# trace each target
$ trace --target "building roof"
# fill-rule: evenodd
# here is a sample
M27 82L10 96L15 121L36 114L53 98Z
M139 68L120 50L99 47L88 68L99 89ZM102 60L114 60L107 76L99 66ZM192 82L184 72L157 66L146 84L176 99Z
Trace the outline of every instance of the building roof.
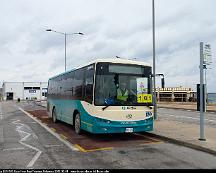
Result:
M156 92L159 92L157 91L162 92L194 92L192 88L180 87L166 87L164 88L156 88Z

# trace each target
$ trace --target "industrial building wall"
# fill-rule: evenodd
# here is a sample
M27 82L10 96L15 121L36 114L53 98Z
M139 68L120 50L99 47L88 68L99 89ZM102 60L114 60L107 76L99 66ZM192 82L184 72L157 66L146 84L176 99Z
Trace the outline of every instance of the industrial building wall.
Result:
M47 92L47 87L48 83L46 82L25 82L24 85L24 99L27 100L27 99L30 100L34 99L39 100L44 100L47 98L45 97Z
M3 99L6 100L7 100L7 97L9 97L9 94L10 96L12 99L13 100L17 100L18 98L23 99L23 83L21 82L6 82L5 84L4 82L3 89Z
M26 100L30 100L35 99L40 100L41 91L40 90L40 82L25 82L24 85L24 99Z
M47 92L47 87L48 83L46 82L4 82L3 85L3 99L6 100L16 100L19 98L22 100L30 100L34 99L39 100L46 100Z

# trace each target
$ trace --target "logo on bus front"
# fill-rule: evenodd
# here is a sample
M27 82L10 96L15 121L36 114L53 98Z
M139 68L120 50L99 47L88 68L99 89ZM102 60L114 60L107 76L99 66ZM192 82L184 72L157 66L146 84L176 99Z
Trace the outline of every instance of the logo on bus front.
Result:
M127 119L131 119L132 118L132 114L127 114L126 117Z
M146 113L146 117L151 117L152 116L152 112L148 111Z

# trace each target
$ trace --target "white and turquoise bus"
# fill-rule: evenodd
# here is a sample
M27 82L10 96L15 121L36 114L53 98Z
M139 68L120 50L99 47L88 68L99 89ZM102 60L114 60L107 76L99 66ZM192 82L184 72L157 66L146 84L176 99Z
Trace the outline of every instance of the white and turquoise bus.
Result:
M146 63L137 61L118 58L114 59L99 59L75 69L58 75L49 79L48 88L47 109L54 122L58 121L63 121L74 126L76 133L80 134L82 130L83 130L93 133L110 133L141 132L153 130L153 116L152 93L152 70L150 65ZM122 85L125 91L121 88Z

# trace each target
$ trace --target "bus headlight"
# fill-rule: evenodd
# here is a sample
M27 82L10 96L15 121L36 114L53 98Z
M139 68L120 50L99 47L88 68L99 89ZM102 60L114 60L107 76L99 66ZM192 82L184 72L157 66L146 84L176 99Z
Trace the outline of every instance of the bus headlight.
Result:
M110 124L112 122L109 120L104 119L100 118L97 118L97 121L101 123L105 123Z

